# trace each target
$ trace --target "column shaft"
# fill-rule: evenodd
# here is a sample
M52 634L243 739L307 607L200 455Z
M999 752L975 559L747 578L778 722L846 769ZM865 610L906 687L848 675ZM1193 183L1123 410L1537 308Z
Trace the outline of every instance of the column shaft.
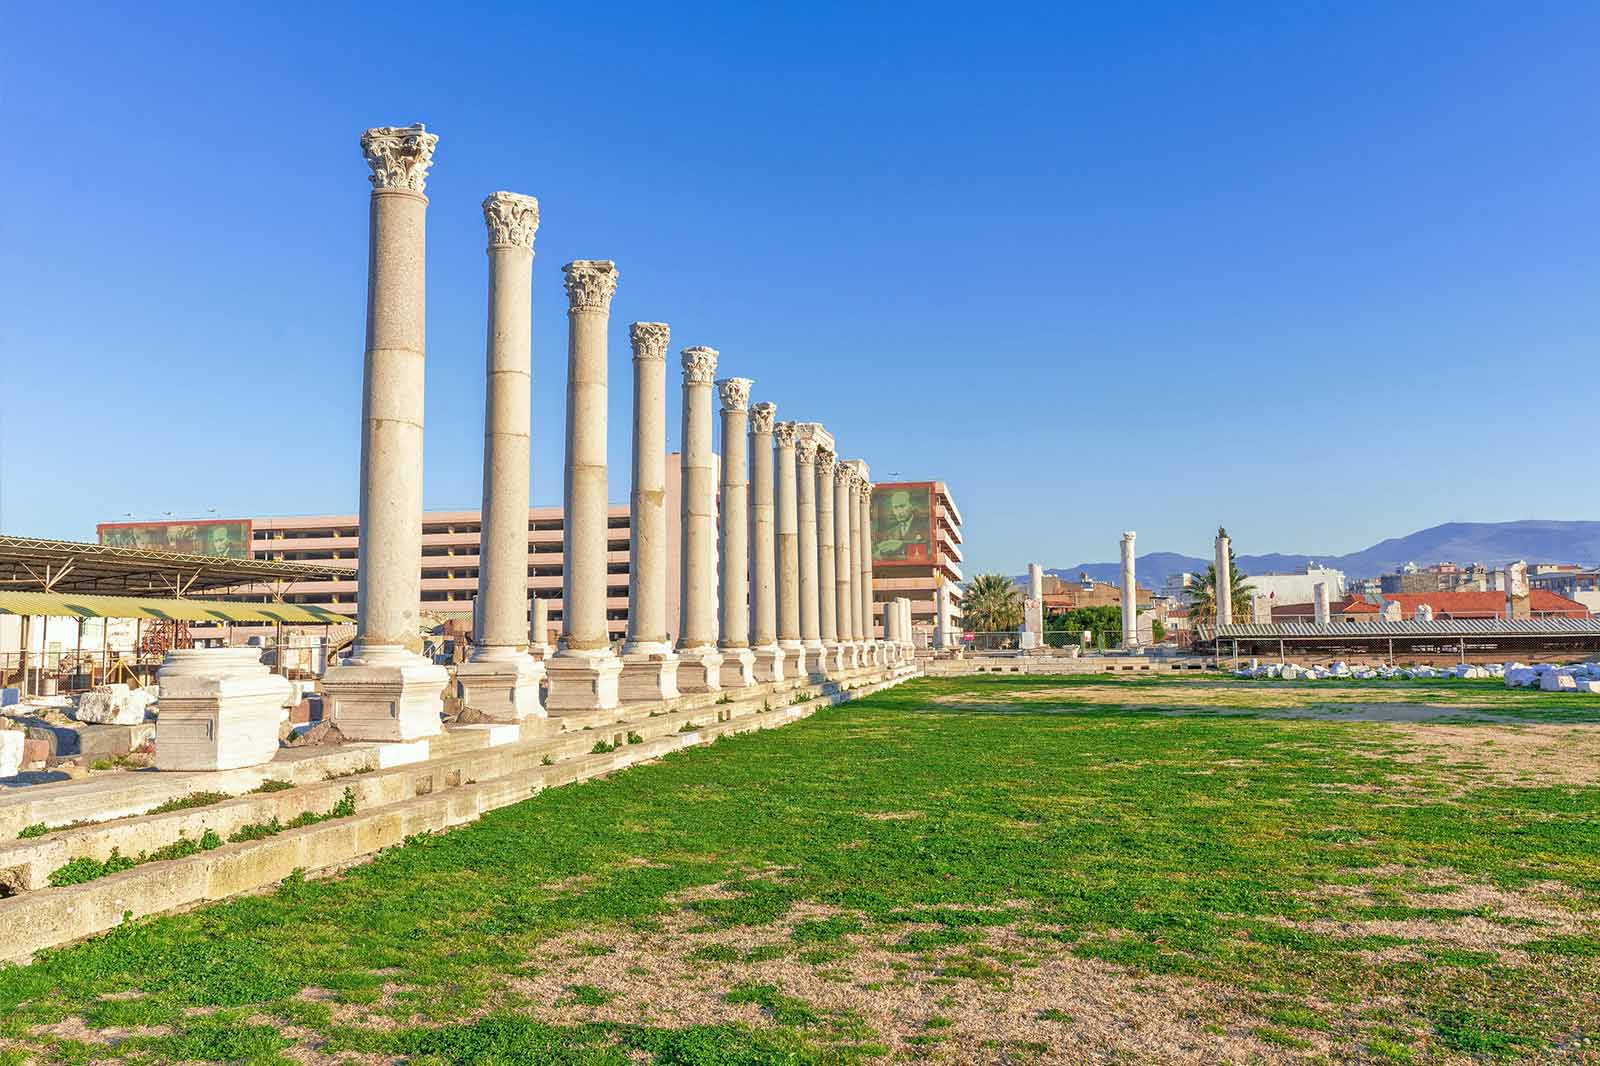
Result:
M838 670L837 594L833 482L836 456L830 449L819 448L816 466L816 492L819 610L819 636L828 656L828 666L831 671Z
M667 324L642 322L631 325L634 373L632 465L629 618L625 654L641 650L665 651L668 645L667 616L666 475L666 372L665 353L669 336Z
M678 697L678 658L672 649L667 630L666 437L666 353L670 331L665 323L635 322L630 327L634 374L633 480L630 495L631 534L630 545L629 622L623 653L620 695L623 700L663 700Z
M478 623L471 660L457 669L458 690L465 707L493 719L510 720L542 713L538 687L544 671L528 652L528 532L531 417L531 272L539 209L534 198L500 191L486 198L482 206L489 237L489 322L486 349L486 407Z
M755 404L751 411L749 435L750 485L750 519L749 526L750 566L749 571L751 640L756 657L754 667L756 680L766 682L783 680L783 653L778 644L777 584L773 436L775 405L768 402Z
M682 534L680 562L681 606L680 634L677 646L680 656L680 687L685 691L712 691L720 687L721 656L715 653L718 629L715 557L716 549L716 487L713 454L712 395L717 353L711 348L694 347L683 349L682 457L681 468Z
M820 654L822 647L819 624L816 470L817 446L811 439L796 440L797 538L799 562L799 606L801 638L806 648Z
M852 473L848 464L841 461L835 469L834 484L830 487L834 497L834 534L837 629L839 642L848 649L841 658L843 667L856 666L853 629L855 579L852 572L850 506Z
M751 379L727 378L717 382L721 403L721 433L722 445L719 520L719 613L718 646L723 654L721 673L723 688L747 687L754 684L753 666L755 657L750 648L749 547L749 470L747 432Z
M550 689L547 703L552 710L607 709L618 704L617 680L622 666L611 650L606 608L608 584L609 524L607 449L607 337L610 303L618 282L615 266L611 261L577 260L563 267L569 302L569 331L564 484L564 527L563 612L560 646L549 662Z
M419 630L424 389L426 176L438 138L417 124L408 128L382 127L367 130L360 140L373 187L369 211L369 275L364 366L360 490L357 637L349 657L325 673L324 686L333 718L346 738L364 740L409 740L439 733L446 671L418 654L422 646Z
M1135 559L1135 531L1126 531L1121 539L1121 576L1123 585L1121 599L1122 629L1122 641L1124 649L1130 649L1138 645L1138 638Z
M799 677L805 674L801 616L798 487L795 422L783 422L774 424L775 510L775 532L777 564L777 604L779 644Z

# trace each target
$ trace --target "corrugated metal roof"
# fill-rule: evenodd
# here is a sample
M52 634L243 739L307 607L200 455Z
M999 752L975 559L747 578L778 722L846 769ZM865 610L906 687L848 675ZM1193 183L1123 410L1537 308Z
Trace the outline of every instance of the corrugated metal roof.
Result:
M1250 638L1335 637L1346 638L1379 637L1476 636L1547 636L1600 634L1600 618L1575 618L1557 617L1519 620L1496 619L1457 619L1422 621L1410 620L1394 621L1266 624L1252 623L1198 627L1202 638Z
M246 603L216 600L146 598L136 597L0 591L0 614L95 618L137 618L208 622L279 622L291 624L340 624L353 622L351 618L316 606L275 603Z

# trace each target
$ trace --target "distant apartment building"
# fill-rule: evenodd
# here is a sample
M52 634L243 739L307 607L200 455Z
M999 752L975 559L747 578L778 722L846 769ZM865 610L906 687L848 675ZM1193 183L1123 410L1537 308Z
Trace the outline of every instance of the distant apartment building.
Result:
M950 626L960 634L959 586L963 582L961 514L946 484L938 481L876 483L873 490L870 519L873 565L874 632L881 636L883 602L902 597L910 598L917 645L928 646L936 622L941 588L950 607Z

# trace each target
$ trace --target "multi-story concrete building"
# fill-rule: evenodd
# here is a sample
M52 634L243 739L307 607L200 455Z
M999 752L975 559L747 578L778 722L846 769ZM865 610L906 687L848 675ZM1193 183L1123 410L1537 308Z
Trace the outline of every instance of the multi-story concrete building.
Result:
M952 640L959 639L960 615L958 586L964 579L961 569L962 517L947 486L942 481L876 483L871 508L871 535L873 562L873 587L875 604L901 597L910 598L915 641L920 648L931 645L942 590L949 606ZM881 605L874 612L875 633L882 635Z
M263 559L316 562L349 568L347 577L293 583L282 589L285 602L322 606L346 614L355 613L360 542L358 517L354 515L268 516L226 522L247 531L249 556ZM423 516L420 609L422 617L458 630L470 630L478 591L479 543L482 527L480 510L426 511ZM561 624L564 563L564 521L561 507L538 507L529 509L527 579L528 596L546 600L551 631L543 639L553 642ZM629 507L613 503L608 510L607 621L613 639L626 635L631 537ZM678 589L681 516L679 457L674 453L667 460L667 588ZM678 631L678 596L668 595L668 626L675 637ZM197 522L149 523L151 527L166 525L186 530Z

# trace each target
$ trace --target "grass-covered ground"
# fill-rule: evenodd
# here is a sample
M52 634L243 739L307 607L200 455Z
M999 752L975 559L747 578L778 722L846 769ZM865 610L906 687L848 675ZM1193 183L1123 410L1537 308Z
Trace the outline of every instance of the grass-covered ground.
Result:
M1505 690L1494 683L1299 683L1029 677L920 680L779 730L732 738L594 783L553 790L458 831L413 842L335 880L289 882L276 892L133 926L0 974L0 1064L79 1062L758 1064L885 1062L1600 1062L1600 698Z

